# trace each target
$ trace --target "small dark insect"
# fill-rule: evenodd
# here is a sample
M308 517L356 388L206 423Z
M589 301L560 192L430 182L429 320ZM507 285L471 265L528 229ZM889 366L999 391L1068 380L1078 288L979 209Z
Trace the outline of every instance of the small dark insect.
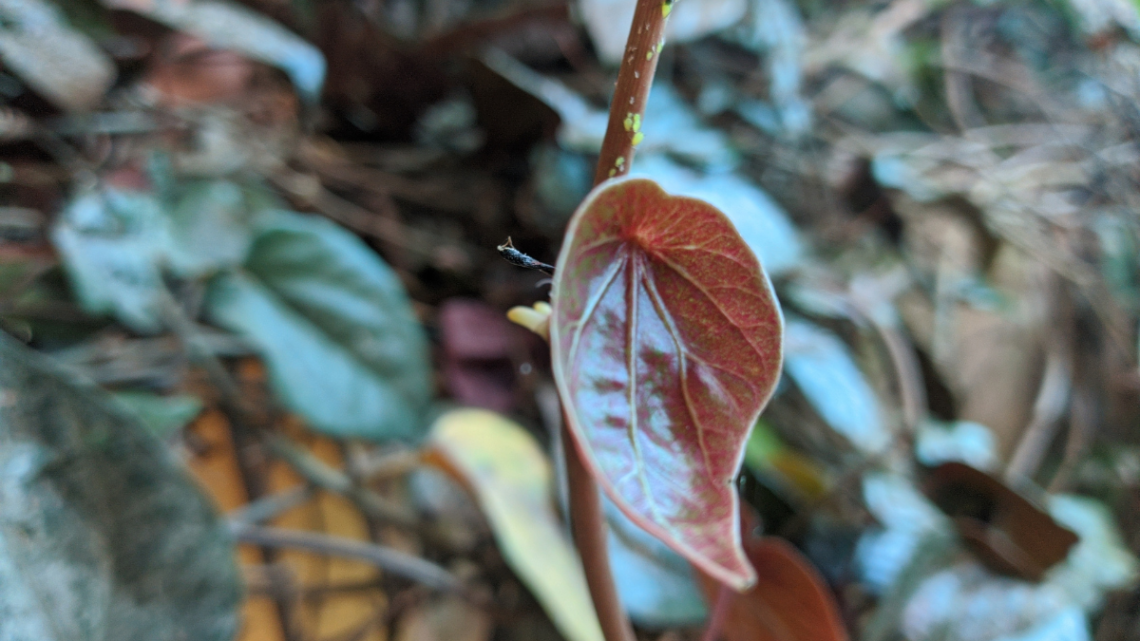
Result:
M554 266L539 261L521 252L514 247L511 239L509 236L505 243L496 247L502 257L512 264L523 268L539 270L549 275L553 275L554 271Z

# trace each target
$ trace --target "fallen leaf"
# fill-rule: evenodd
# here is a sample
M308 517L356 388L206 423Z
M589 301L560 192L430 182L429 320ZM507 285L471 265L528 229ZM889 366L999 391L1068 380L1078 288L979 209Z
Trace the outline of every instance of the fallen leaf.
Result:
M723 214L702 200L668 195L652 180L629 178L603 184L583 203L571 221L555 272L551 339L555 378L577 446L606 493L633 521L668 544L701 569L733 587L744 588L756 578L740 547L738 501L733 485L749 430L774 390L782 360L782 317L772 289L754 254Z
M146 82L157 89L166 105L175 107L197 102L213 102L236 99L247 88L253 79L256 68L254 62L234 51L213 49L205 41L190 35L175 32L169 35L165 40L147 73Z
M474 493L490 523L505 559L531 590L558 628L569 641L602 641L603 637L587 588L580 560L552 505L553 473L550 464L536 442L524 429L498 414L483 410L465 409L448 412L437 420L430 433L428 459L454 475Z
M952 518L960 534L982 563L995 572L1035 581L1041 580L1048 569L1065 559L1078 538L1074 532L1059 524L1046 512L992 476L962 463L948 462L935 468L926 480L925 489L932 502Z
M514 366L511 357L518 347L525 344L525 333L521 338L515 327L504 314L477 300L463 299L449 299L441 305L438 318L443 354L442 368L449 391L459 403L502 412L510 411L514 404Z

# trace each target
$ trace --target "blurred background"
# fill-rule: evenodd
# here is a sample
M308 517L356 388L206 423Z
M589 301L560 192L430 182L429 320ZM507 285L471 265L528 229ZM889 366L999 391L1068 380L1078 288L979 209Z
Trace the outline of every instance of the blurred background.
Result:
M619 0L0 0L0 621L0 640L497 641L601 639L564 522L558 403L545 341L506 320L506 309L548 299L549 280L503 261L494 248L506 239L540 261L554 263L567 220L588 191L634 2ZM1140 7L1132 0L679 0L672 14L633 169L674 193L703 197L727 212L770 274L786 315L786 364L780 388L750 437L739 484L750 528L744 537L761 583L733 603L726 640L1140 641L1140 371L1136 362L1140 313ZM698 640L715 587L609 505L610 553L621 597L644 641Z

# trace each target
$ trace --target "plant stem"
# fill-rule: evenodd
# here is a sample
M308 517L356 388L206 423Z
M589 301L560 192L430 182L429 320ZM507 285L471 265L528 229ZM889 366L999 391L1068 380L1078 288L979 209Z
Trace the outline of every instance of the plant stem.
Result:
M642 139L641 127L647 101L665 37L665 25L675 0L637 0L636 6L611 105L607 127L595 175L595 185L629 172L636 147ZM607 532L598 485L587 468L575 436L571 433L568 420L563 420L562 434L568 481L569 505L574 539L582 560L589 589L606 641L635 641L635 635L618 597L609 563L606 541Z
M701 637L701 641L718 641L721 636L721 632L723 628L732 599L735 595L734 591L726 585L719 584L716 598L705 629Z
M609 179L629 173L636 147L643 137L640 131L647 101L665 37L665 26L674 0L638 0L619 73L606 131L595 175L595 185Z
M609 562L606 537L607 533L600 493L596 482L586 467L575 439L568 427L568 421L564 420L562 438L566 461L572 533L584 567L586 581L596 610L601 628L606 641L634 641L635 636L618 597Z

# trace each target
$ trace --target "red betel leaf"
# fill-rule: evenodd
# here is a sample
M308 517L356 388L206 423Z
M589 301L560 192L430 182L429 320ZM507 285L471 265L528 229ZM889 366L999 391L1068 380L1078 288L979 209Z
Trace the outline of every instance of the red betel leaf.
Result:
M594 190L572 217L555 272L551 337L555 376L572 432L588 466L609 496L631 519L681 553L704 572L739 590L756 580L739 542L739 505L733 482L740 465L747 435L775 388L782 364L782 317L772 288L757 259L722 212L698 199L670 196L650 179L622 179L605 183Z
M847 641L848 637L834 599L820 574L797 549L785 540L774 537L748 537L745 543L748 557L759 576L759 582L743 594L732 595L723 626L723 636L726 641ZM714 599L719 585L706 577L701 577L706 593Z

